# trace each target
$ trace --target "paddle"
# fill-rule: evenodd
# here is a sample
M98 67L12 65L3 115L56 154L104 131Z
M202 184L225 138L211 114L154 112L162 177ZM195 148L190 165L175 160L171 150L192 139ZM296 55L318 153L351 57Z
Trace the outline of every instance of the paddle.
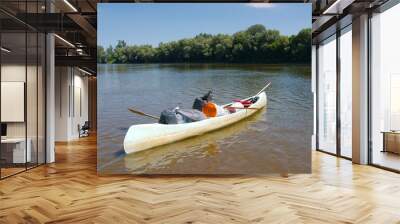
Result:
M266 86L259 91L256 95L258 95L262 92L267 88L268 88L271 83L270 81Z
M252 108L246 107L248 108L244 107L246 108L237 107L236 107L227 106L223 108L227 108L240 109L248 109L253 110L257 110L260 108Z
M153 115L148 114L141 111L135 110L137 109L129 108L128 109L129 111L133 113L135 113L139 115L146 116L154 119L159 120L159 117L157 117Z
M257 110L261 108L245 108L237 107L227 106L223 108L227 108L242 109L250 109ZM266 83L268 84L262 88L255 96L259 95L260 93L264 91L264 90L270 86L271 82L268 82L270 83Z
M157 117L153 115L148 114L138 110L132 108L128 108L129 111L133 113L135 113L139 115L146 116L154 119L159 120L159 117ZM270 81L266 86L261 89L256 95L258 95L262 92L267 88L268 88L271 83ZM252 109L256 110L260 108L241 108L231 107L229 108L242 109ZM227 108L226 106L225 108Z

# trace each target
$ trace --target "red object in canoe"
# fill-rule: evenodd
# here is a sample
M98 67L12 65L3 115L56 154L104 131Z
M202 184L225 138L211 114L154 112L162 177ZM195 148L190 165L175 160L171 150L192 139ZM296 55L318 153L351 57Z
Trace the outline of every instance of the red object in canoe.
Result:
M238 102L242 103L244 107L248 107L252 104L251 100L246 100L234 99L233 102Z

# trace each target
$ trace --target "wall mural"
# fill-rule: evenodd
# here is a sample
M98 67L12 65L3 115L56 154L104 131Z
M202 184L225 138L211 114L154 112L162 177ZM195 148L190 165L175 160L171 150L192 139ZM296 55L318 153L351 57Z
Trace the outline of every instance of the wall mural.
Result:
M165 4L123 4L101 3L98 8L98 174L228 174L311 173L311 138L313 127L313 101L311 89L311 4L281 4L247 3L212 4L187 3Z

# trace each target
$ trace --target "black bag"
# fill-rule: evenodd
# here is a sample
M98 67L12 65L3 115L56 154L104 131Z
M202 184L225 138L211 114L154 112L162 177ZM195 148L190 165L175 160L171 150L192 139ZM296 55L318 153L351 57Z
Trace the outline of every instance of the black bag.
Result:
M182 116L185 123L195 122L198 121L206 119L206 116L201 112L197 110L193 109L179 109L175 111L177 114Z
M178 117L175 111L173 110L163 110L161 114L159 119L159 123L162 124L178 124Z
M205 105L206 101L211 101L212 99L212 91L210 91L202 97L196 98L193 104L192 109L195 109L199 111L202 111L203 106Z
M205 103L204 100L203 100L200 98L196 98L193 104L192 108L199 111L202 111L202 109Z
M210 91L202 97L202 100L208 101L212 101L212 97L213 99L212 95L212 91Z

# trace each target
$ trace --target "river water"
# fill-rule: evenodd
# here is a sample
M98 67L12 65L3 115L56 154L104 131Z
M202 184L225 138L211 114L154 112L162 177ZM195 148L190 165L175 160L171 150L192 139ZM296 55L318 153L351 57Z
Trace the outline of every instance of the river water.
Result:
M258 65L178 64L142 64L138 65L98 65L98 174L235 174L300 173L311 172L311 139L313 124L313 102L311 90L311 66L299 65ZM269 81L273 84L266 90L268 99L267 108L247 119L226 128L186 140L128 155L123 151L123 141L125 133L131 125L155 122L151 119L130 113L126 108L134 107L150 114L159 115L163 109L176 107L190 108L195 97L201 96L209 90L213 90L215 102L222 104L230 102L234 99L247 97L255 94Z

